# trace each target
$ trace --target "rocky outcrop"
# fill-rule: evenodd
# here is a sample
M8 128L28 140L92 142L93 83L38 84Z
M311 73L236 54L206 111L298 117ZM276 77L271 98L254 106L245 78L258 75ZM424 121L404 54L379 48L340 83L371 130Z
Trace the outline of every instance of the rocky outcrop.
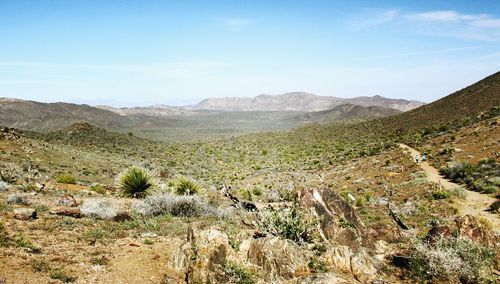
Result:
M367 230L354 208L347 203L342 197L332 190L328 189L304 188L299 194L300 203L307 208L311 208L314 213L317 217L319 222L319 230L322 238L330 243L340 245L347 245L351 247L359 247L364 244L369 244Z
M377 272L374 259L368 254L366 250L360 249L354 252L349 246L337 246L328 250L325 254L326 261L328 266L332 266L339 270L354 276L354 278L362 282L367 282L376 278Z
M189 228L186 242L174 251L168 264L174 278L187 283L220 283L224 282L225 275L224 270L226 265L227 257L230 249L229 240L227 235L217 230L211 229L202 231L195 236L193 230Z
M301 248L295 243L293 241L281 239L277 237L267 237L252 241L249 247L246 255L247 261L261 268L265 273L266 279L271 282L285 279L292 279L299 276L310 274L308 263L313 253L311 251Z

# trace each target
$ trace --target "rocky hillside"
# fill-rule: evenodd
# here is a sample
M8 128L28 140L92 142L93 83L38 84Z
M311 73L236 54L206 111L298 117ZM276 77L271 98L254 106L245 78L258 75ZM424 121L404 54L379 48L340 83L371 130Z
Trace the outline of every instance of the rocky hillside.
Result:
M378 96L371 97L341 98L329 96L320 96L308 93L300 92L295 92L278 95L260 95L253 98L236 97L214 98L206 99L191 108L196 109L226 110L241 111L305 111L309 112L326 110L331 109L342 104L354 104L364 106L378 106L397 109L401 111L407 111L425 104L417 101L411 101L399 99L391 99Z
M87 105L82 105L58 102L59 103L42 103L33 101L4 98L0 98L0 125L24 129L35 130L53 130L62 128L76 122L85 121L102 127L111 128L120 127L123 123L123 118L112 112Z
M368 106L366 107L358 105L348 104L345 104L334 107L333 109L323 111L315 112L309 112L290 119L305 122L321 122L342 121L363 120L367 120L377 118L385 117L395 115L401 113L401 111L396 109L377 106Z
M481 80L474 84L434 102L395 116L386 118L379 121L380 126L392 130L396 129L407 130L422 129L447 124L456 124L468 116L476 115L480 112L488 112L494 107L500 106L500 71Z
M145 107L119 108L103 105L99 105L95 107L110 111L118 114L123 116L138 115L161 116L168 116L187 115L191 115L195 113L182 107L171 106L160 104L156 105Z

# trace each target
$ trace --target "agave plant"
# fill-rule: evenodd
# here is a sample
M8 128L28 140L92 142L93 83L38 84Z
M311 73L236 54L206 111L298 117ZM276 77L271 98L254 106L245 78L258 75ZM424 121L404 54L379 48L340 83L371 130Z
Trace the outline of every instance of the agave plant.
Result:
M200 186L193 181L182 176L178 179L175 190L177 194L182 195L192 195L198 193Z
M136 167L132 167L122 174L119 181L119 186L123 193L127 196L135 198L142 198L148 195L148 190L155 185L153 179L152 175L145 169Z

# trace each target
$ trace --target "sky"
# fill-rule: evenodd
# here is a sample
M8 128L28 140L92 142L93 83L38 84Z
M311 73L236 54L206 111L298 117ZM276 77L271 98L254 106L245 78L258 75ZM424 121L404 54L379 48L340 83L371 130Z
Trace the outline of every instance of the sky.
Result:
M222 1L156 1L94 0L48 1L0 0L0 97L10 97L47 102L59 101L120 106L143 106L155 104L183 105L196 103L208 97L247 96L303 91L325 96L349 97L379 95L392 98L412 99L430 102L449 94L500 70L500 1L309 1Z

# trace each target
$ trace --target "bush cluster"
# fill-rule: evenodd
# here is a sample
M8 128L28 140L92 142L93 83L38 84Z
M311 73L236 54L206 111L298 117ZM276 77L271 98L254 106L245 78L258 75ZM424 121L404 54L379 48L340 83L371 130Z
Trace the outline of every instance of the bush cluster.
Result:
M466 163L459 163L455 166L444 168L440 170L443 175L454 182L464 184L471 190L490 194L491 193L496 193L500 185L500 181L496 178L500 173L500 167L495 159L481 160L477 165L465 162Z
M147 215L152 215L154 216L168 214L177 217L198 217L203 216L220 217L224 217L224 212L213 206L197 196L176 195L169 193L160 193L162 194L153 195L146 197L139 211L141 211Z
M436 281L444 280L452 282L473 283L480 283L486 281L491 274L490 268L495 260L495 251L491 248L481 246L474 242L466 238L458 237L452 237L448 238L441 238L431 242L414 241L411 246L409 268L416 277L423 281L427 280Z
M306 214L300 209L296 207L291 207L278 210L271 209L263 210L261 212L261 219L258 225L260 230L265 233L276 236L280 236L284 238L292 240L298 243L312 243L314 238L315 222L306 218Z

